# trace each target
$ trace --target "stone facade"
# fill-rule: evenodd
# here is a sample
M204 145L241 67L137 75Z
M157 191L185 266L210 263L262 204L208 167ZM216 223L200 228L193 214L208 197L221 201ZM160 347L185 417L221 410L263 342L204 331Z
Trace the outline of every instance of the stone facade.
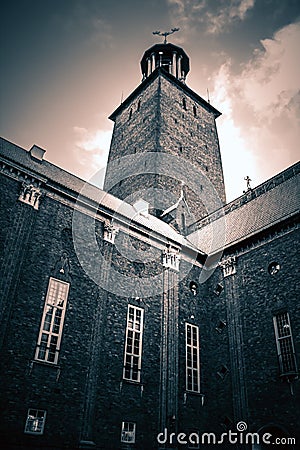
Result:
M149 152L188 159L199 172L204 171L224 204L225 199L218 139L214 123L217 112L183 84L157 68L112 116L116 123L109 157L118 172L118 157L135 155L145 157L122 169L119 181L111 191L127 203L94 187L27 151L5 140L0 140L1 173L0 194L1 206L0 251L1 399L0 441L7 450L49 450L91 448L98 450L197 448L176 442L177 433L198 434L215 433L217 439L230 430L236 432L238 423L245 422L248 431L255 433L270 432L274 437L295 438L294 444L277 446L295 450L300 441L298 364L300 351L299 279L299 201L297 177L300 165L295 165L222 209L202 219L206 205L191 194L188 182L183 189L189 207L194 208L197 222L178 226L178 214L187 214L187 206L178 205L172 227L151 213L170 206L170 198L175 202L180 194L179 173L125 178L142 162L144 173L151 162L146 158ZM278 355L278 332L274 326L277 314L285 314L284 331L291 341L285 356ZM198 448L235 448L245 450L266 448L248 444L208 443L207 438ZM148 198L143 195L146 182L148 187L171 192L165 204L155 204L150 192ZM49 292L50 283L69 287L67 298ZM226 233L222 242L213 226L223 220ZM61 340L43 344L52 328ZM221 253L218 246L209 246L215 232L222 245ZM131 206L130 202L140 198L150 201L149 213L145 202ZM49 355L54 345L57 360L43 356L42 348ZM283 372L281 362L286 356L291 370ZM115 173L110 167L106 180L106 188ZM63 312L51 316L54 307ZM138 198L128 197L137 190Z

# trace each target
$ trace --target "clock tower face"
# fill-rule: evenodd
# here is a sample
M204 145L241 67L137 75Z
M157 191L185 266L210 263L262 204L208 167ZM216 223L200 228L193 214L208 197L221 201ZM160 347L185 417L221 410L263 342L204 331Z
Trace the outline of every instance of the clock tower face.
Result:
M104 186L105 190L131 204L141 198L150 203L150 212L173 224L182 232L190 225L225 204L225 192L219 144L215 120L221 114L216 109L188 87L185 82L189 69L189 58L181 48L171 44L157 44L146 51L141 61L143 81L113 113L110 117L115 123L109 155L108 164ZM168 215L163 213L173 205L177 206ZM213 198L213 206L207 199Z

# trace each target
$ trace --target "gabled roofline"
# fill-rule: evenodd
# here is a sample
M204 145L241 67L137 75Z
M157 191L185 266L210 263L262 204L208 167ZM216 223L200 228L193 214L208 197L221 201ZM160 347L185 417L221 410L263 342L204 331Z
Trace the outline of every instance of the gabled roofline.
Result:
M185 84L181 82L175 77L163 69L164 68L159 67L154 70L127 98L123 101L109 117L110 120L115 121L115 119L134 99L138 97L143 90L154 81L157 77L161 75L173 83L191 97L202 106L210 112L214 114L215 118L219 117L222 113L220 112L209 103L201 97Z
M296 176L300 173L300 162L298 161L292 165L268 179L264 181L257 186L246 191L241 195L228 203L217 210L213 212L193 223L188 227L189 231L188 232L187 237L198 229L200 229L213 222L219 218L225 216L235 210L248 203L267 192L290 179Z

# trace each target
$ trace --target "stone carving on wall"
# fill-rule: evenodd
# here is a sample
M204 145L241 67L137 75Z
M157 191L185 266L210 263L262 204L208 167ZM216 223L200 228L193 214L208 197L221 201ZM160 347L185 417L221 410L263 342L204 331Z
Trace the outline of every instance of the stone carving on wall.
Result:
M40 198L42 194L42 193L39 187L37 187L30 183L26 183L25 180L22 184L19 200L31 206L38 211L39 207Z
M116 235L118 234L119 230L120 229L116 227L112 224L104 224L104 241L114 244Z
M162 258L162 262L164 267L174 270L178 272L179 270L180 259L179 250L178 250L174 248L167 248L163 251Z
M230 256L219 263L223 270L223 276L226 277L233 275L236 273L236 268L237 260L236 256Z

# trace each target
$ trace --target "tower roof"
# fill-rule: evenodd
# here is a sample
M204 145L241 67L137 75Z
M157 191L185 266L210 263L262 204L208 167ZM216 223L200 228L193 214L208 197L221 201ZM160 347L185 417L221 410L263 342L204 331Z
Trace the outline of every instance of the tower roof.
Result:
M149 84L154 81L157 77L162 76L166 78L170 81L175 84L187 94L206 109L214 114L215 118L219 117L222 114L208 102L201 97L185 84L179 81L171 74L167 72L162 68L157 68L147 77L143 81L116 109L108 118L115 121L116 117L126 108L127 108L134 99L138 97Z
M184 81L186 76L190 69L189 58L182 48L170 43L160 43L154 45L145 51L140 63L142 73L144 78L148 77L157 67L162 67L168 72L172 74L181 81Z

